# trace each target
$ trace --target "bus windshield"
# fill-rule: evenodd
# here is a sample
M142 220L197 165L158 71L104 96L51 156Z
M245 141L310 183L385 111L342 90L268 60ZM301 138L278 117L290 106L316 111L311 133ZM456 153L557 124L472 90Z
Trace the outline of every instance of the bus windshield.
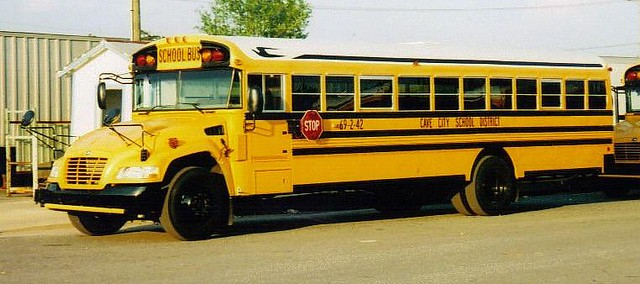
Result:
M223 68L214 70L182 71L155 73L143 73L135 75L134 111L193 109L216 109L241 108L240 83L240 72L231 68Z
M626 87L625 87L627 106L627 112L630 113L636 113L640 112L640 84L638 83L628 83Z

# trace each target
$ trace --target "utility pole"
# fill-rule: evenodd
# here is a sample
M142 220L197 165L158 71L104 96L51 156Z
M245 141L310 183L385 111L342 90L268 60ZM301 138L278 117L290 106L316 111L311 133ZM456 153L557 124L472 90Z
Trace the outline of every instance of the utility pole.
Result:
M131 40L134 41L140 41L141 39L141 32L140 11L140 0L131 0L132 6L131 10L132 16L132 21L131 19L132 27Z

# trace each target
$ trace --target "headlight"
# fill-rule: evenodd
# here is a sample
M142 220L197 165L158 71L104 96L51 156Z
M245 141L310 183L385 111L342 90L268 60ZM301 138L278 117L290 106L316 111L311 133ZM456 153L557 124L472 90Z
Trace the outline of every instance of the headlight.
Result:
M53 162L52 167L49 174L48 179L49 180L53 180L59 178L60 170L60 164L59 160L57 160Z
M158 167L154 166L133 166L131 167L125 167L120 169L116 177L118 179L143 179L154 178L158 177L159 173Z

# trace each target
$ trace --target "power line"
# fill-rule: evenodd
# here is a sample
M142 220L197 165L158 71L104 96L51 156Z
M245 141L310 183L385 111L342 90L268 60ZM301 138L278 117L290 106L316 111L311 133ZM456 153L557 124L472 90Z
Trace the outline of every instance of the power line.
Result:
M417 8L387 7L358 7L319 5L312 6L314 9L321 10L347 11L368 12L456 12L479 11L494 11L517 10L532 10L547 9L570 8L596 6L624 3L619 0L603 0L601 1L596 1L583 3L563 4L556 4L536 6L519 6L497 7L489 7L471 8L467 7L461 8Z
M639 46L640 44L640 42L628 42L630 43L625 43L606 45L596 46L580 48L572 49L567 49L570 51L577 51L592 50L608 48L622 47L631 46Z

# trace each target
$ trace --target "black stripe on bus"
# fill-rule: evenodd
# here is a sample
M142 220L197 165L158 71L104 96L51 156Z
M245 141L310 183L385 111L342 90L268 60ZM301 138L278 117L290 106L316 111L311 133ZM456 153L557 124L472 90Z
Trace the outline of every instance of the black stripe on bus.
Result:
M438 150L476 149L491 147L522 147L545 146L595 145L611 144L613 139L607 138L602 139L577 139L555 140L529 141L512 141L490 142L475 142L457 143L435 144L390 145L370 146L334 147L312 148L305 148L293 149L293 156L319 155L334 154L346 154L395 152L417 151Z
M327 131L323 132L321 138L347 138L356 137L360 138L365 137L378 137L401 136L439 135L468 134L506 134L521 133L574 132L603 131L613 131L613 126L609 125L604 125L600 126L569 126L547 127L503 127L481 128L458 128L436 129L420 129L398 130L345 131Z
M531 61L494 60L451 59L416 58L377 57L369 56L351 56L333 55L311 54L305 54L292 59L318 60L339 61L381 62L402 63L409 63L444 64L484 65L520 66L562 67L595 68L602 68L604 65L597 63L581 63L559 62Z
M366 112L319 112L323 119L348 119L352 118L373 119L410 118L428 118L451 117L483 117L494 116L507 117L548 116L556 117L575 116L585 117L600 116L613 116L613 110L578 110L556 111L538 111L534 110L526 111L503 111L412 111ZM301 119L304 113L302 112L277 112L272 113L262 113L254 115L256 120L278 120ZM244 117L248 120L253 120L253 118L248 112Z

